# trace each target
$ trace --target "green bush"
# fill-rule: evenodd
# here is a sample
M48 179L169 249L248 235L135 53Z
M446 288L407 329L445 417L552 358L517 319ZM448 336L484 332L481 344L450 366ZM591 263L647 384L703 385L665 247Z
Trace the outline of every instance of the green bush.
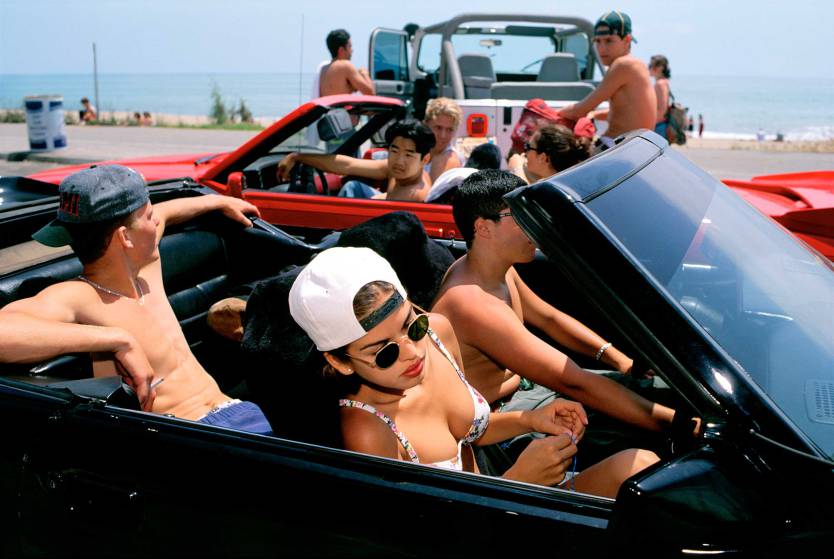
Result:
M239 101L239 107L237 110L237 114L241 123L253 123L254 119L253 115L251 111L245 104L244 100L241 98Z
M226 124L229 121L230 117L229 113L234 111L229 111L224 104L223 99L218 86L214 84L211 92L212 104L209 116L215 124L220 125Z
M0 113L0 123L25 123L26 119L25 112L22 110L2 110Z

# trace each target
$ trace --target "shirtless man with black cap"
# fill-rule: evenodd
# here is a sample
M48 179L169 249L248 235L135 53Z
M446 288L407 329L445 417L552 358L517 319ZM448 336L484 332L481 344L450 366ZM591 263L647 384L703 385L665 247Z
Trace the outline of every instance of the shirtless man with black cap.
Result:
M143 410L167 414L204 423L269 435L273 431L262 411L254 403L235 400L224 394L192 353L164 291L159 245L165 226L183 222L210 211L218 211L247 227L252 225L244 214L258 215L258 209L240 199L217 195L179 199L151 205L144 179L135 171L119 164L89 168L65 177L59 186L60 204L56 219L32 236L40 243L56 247L70 245L84 267L81 276L49 286L35 296L15 301L0 309L0 362L36 362L69 352L91 352L101 366L111 359L110 374L119 374L126 385L136 393Z
M574 121L586 115L599 120L608 120L608 127L604 135L600 137L595 145L595 151L601 151L613 145L613 139L624 133L639 129L654 129L656 108L656 97L646 64L631 55L632 32L630 16L622 12L610 11L599 18L594 27L594 41L600 60L608 69L603 80L596 89L581 101L559 110L564 117ZM604 101L608 101L609 107L607 111L595 111L596 107Z

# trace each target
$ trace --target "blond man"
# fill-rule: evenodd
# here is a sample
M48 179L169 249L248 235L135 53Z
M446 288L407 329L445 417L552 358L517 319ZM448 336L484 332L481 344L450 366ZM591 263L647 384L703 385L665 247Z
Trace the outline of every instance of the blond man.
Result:
M443 173L451 169L462 167L464 163L463 159L451 146L463 117L462 110L456 102L449 98L441 97L428 101L424 122L434 133L436 142L435 146L431 151L431 159L425 166L425 170L430 176L432 183Z

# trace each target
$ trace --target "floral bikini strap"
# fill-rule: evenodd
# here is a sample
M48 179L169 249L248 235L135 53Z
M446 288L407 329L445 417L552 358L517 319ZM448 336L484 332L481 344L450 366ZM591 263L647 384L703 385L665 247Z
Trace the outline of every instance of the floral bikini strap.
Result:
M383 413L377 410L371 405L359 401L348 399L339 399L339 407L348 407L357 408L373 414L389 426L392 431L397 437L409 456L412 462L416 463L420 462L416 452L404 434L400 432L393 420Z
M428 333L431 338L441 352L449 361L460 378L464 383L468 385L464 374L459 367L455 360L451 354L434 331L429 328Z

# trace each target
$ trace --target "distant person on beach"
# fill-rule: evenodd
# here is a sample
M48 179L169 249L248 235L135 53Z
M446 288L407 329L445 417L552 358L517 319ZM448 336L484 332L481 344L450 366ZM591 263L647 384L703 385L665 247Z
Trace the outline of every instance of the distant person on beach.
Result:
M624 133L641 128L654 129L657 109L657 100L646 65L631 54L632 32L631 18L626 14L618 11L610 11L601 16L594 26L594 43L602 63L609 67L605 77L596 89L581 101L559 110L563 117L575 121L582 117L608 121L608 128L604 136L598 138L594 147L597 152L613 146L614 138ZM595 110L604 100L609 102L608 110Z
M132 118L136 125L142 125L142 118L141 113L137 112L134 112Z
M668 114L670 102L670 88L669 79L671 76L671 72L667 58L662 55L655 55L651 57L648 68L651 76L655 81L654 89L657 100L657 105L656 120L654 128L655 132L665 138L667 137L668 118Z
M81 98L81 102L83 109L79 111L79 117L82 125L83 124L97 120L97 111L94 105L92 105L89 99L85 97Z
M704 122L703 115L699 113L698 118L698 134L699 138L703 136L704 126Z
M337 29L330 32L326 39L327 47L332 57L331 62L321 65L317 73L318 83L318 96L322 96L342 94L350 94L356 91L370 95L375 94L375 88L366 68L357 68L351 61L353 51L351 39L349 33L343 29Z
M277 176L279 183L287 183L297 162L328 173L358 177L372 181L382 181L382 185L388 185L387 191L383 192L360 180L351 180L345 183L339 193L340 197L367 198L420 202L424 202L433 182L423 167L429 162L430 152L435 144L435 135L423 122L411 119L394 122L385 132L385 139L388 146L388 157L384 159L362 159L339 154L313 154L296 152L288 154L278 165Z
M152 118L150 113L146 111L144 111L141 116L140 123L143 126L151 126L153 123Z
M431 152L431 161L424 167L433 182L442 174L451 169L461 167L464 162L463 158L455 151L451 144L455 137L459 125L463 117L462 110L456 102L449 98L442 97L429 100L427 105L424 122L434 133L436 143Z

